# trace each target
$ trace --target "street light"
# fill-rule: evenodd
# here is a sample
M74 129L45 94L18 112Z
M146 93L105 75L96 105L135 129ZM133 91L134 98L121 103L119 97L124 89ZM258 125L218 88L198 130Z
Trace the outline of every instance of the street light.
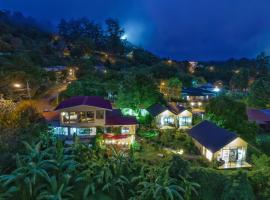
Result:
M29 82L27 79L26 84L26 88L27 94L29 99L31 99L30 87L29 86ZM22 84L18 83L14 83L13 86L13 87L18 88L16 89L22 88Z
M21 84L17 83L14 83L13 87L14 86L16 88L21 88Z

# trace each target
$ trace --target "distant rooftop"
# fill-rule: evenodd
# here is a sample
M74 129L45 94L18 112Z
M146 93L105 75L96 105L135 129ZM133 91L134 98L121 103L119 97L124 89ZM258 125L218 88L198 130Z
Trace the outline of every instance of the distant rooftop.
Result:
M66 66L50 66L43 68L47 71L62 71L66 69L68 67Z
M169 104L166 106L164 106L160 104L155 104L151 106L146 110L154 117L167 110L177 115L184 111L185 109L186 111L186 108L182 106L178 105Z
M249 121L254 121L259 124L265 124L270 122L270 111L269 109L261 110L250 108L248 110L247 108L247 113Z
M182 94L192 96L204 96L208 95L211 96L215 96L216 94L214 92L201 88L189 87L191 88L183 88L182 90Z

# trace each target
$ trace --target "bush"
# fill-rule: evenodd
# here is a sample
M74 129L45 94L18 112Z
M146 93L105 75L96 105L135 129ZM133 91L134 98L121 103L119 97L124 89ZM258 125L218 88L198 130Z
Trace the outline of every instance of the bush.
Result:
M254 200L255 198L251 185L249 181L246 173L242 171L239 171L239 172L233 175L229 178L226 181L222 197L223 200Z
M190 174L194 181L195 180L201 186L198 191L198 196L193 198L195 200L219 200L223 191L225 182L227 177L223 174L216 170L205 168L197 167L199 168L191 168L191 170Z

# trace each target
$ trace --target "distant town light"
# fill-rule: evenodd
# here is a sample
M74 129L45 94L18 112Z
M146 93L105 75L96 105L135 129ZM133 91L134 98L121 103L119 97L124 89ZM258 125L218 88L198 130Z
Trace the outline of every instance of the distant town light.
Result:
M220 92L220 88L216 87L212 90L215 92Z
M127 34L125 34L121 36L122 41L123 40L127 40Z

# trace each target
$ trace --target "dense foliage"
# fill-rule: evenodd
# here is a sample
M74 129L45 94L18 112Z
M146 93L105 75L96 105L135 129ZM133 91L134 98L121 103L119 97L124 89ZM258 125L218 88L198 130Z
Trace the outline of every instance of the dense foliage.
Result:
M269 108L270 106L270 77L268 76L266 77L262 77L258 79L252 84L250 88L250 92L248 98L248 103L251 105L249 106L260 108Z
M54 145L47 146L40 142L33 146L25 142L26 150L26 155L17 155L17 168L10 174L0 176L1 186L1 198L18 199L90 199L146 199L189 199L196 194L199 185L192 182L186 171L182 171L183 174L174 170L179 166L179 162L173 161L181 158L174 157L171 164L163 164L153 167L145 163L141 163L133 158L131 154L117 152L113 148L108 156L108 152L96 151L81 144L76 144L71 148L64 148L59 141Z
M218 97L210 100L210 101L206 108L207 117L212 121L213 121L220 126L236 132L242 137L247 140L251 142L255 140L255 136L258 131L258 127L253 123L249 123L246 112L246 105L243 103L235 100L227 96L220 96Z

